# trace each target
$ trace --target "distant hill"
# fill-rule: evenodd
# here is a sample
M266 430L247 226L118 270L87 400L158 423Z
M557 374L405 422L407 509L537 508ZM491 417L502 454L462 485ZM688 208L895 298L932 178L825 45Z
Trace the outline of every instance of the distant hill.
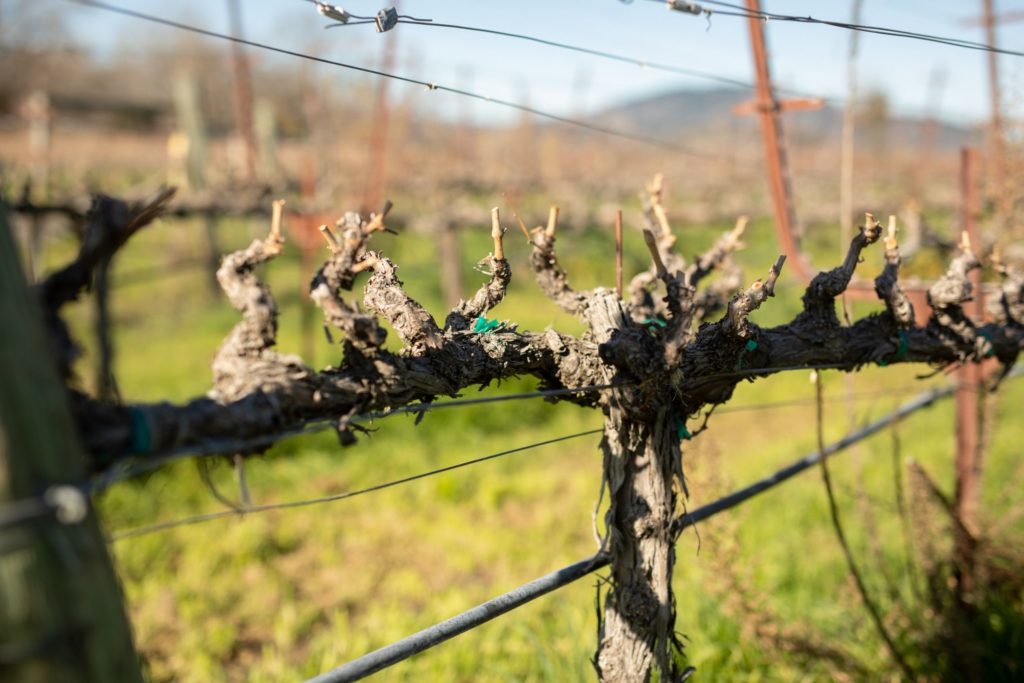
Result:
M757 125L756 117L734 115L733 107L750 99L753 91L728 88L694 90L690 89L669 91L630 101L609 108L596 115L592 120L601 125L639 131L652 136L668 138L684 138L699 134L726 133L746 129L755 130ZM792 112L785 117L786 134L798 142L819 142L823 140L839 140L842 124L842 109L827 103L822 110L810 112ZM922 119L893 116L883 128L874 130L875 135L882 134L886 140L914 144L919 140L923 126ZM950 149L962 146L971 140L972 130L943 122L936 122L935 143L941 149Z

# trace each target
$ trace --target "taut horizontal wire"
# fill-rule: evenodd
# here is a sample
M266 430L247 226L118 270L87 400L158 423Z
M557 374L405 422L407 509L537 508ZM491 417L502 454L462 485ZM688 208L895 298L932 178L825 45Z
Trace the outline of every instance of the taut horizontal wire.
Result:
M294 424L291 428L250 438L230 439L212 439L204 443L176 448L149 454L142 459L128 460L112 466L103 473L97 475L89 489L94 493L104 490L114 483L144 474L183 457L200 457L235 452L244 452L269 446L284 438L320 432L337 426L340 418L314 418ZM405 406L389 411L381 411L350 417L349 422L354 423L401 414L420 414L439 409L526 399L551 397L583 393L633 385L625 382L609 384L546 390L467 399L459 399L438 403L427 403Z
M104 490L114 483L147 473L180 458L248 451L269 446L282 439L332 428L338 424L338 418L315 418L298 423L293 427L268 434L242 439L212 439L204 443L182 447L148 455L143 459L121 462L95 477L90 489L94 493ZM378 412L351 417L350 422L364 421L396 414L413 413L419 414L443 408L525 399L537 397L549 397L629 386L628 383L545 390L503 396L462 399L434 404L421 404L401 407L388 412ZM775 367L753 368L701 376L693 380L696 387L718 379L776 374L784 372L830 369L846 369L846 364L817 364L795 367ZM725 412L737 411L746 408L738 406Z
M316 56L202 28L95 0L65 0L72 3L112 12L177 29L312 61L424 87L430 90L441 91L491 103L566 124L611 136L643 143L700 158L710 159L715 157L695 152L677 144L663 140L566 117L525 105L457 88Z
M757 86L755 83L702 70L633 57L603 50L570 44L520 33L489 28L419 19L400 17L397 24L444 28L499 36L531 42L555 48L589 55L653 70L698 78L745 89L756 90ZM788 89L777 88L778 92L794 96L809 97L804 93ZM331 24L325 28L375 23L372 21ZM314 0L306 0L315 4Z
M2 531L53 515L53 510L49 507L39 498L28 498L26 499L0 503L0 531Z
M532 449L594 434L601 433L604 429L598 428L506 450L421 473L354 491L311 499L271 504L251 506L234 510L228 510L191 516L113 533L107 540L112 543L121 540L179 527L198 524L214 520L260 512L303 507L338 501L385 489L454 470Z
M715 410L716 415L728 413L767 410L790 407L798 407L808 405L813 405L817 402L815 398L806 398L781 401L760 403L745 405L726 405ZM833 396L825 399L825 403L842 403L852 400L864 400L910 394L920 393L920 390L911 390L908 386L889 390L869 391Z
M636 58L592 48L583 47L523 34L494 29L457 24L434 22L429 23L400 20L399 24L444 28L495 35L531 42L556 48L590 55L654 70L704 79L746 89L756 89L756 85L751 82L719 75L711 72Z
M610 557L602 552L591 557L551 573L408 637L355 659L309 680L305 683L347 683L361 679L481 625L499 616L569 584L610 564ZM763 479L682 516L674 531L678 533L684 529L743 503L785 482L818 462L822 454L816 451ZM925 392L888 415L854 432L824 449L824 456L828 457L877 432L889 425L952 394L951 387L940 390Z
M744 6L720 0L701 0L700 4L704 4L727 8L734 11L705 10L713 15L733 16L744 18L755 18L767 21L779 21L808 24L824 25L849 30L936 43L959 48L996 53L1011 56L1024 57L1024 52L1013 50L993 47L981 42L904 30L889 27L858 24L840 21L818 19L811 16L788 15L762 11L753 11ZM663 0L650 0L659 3Z
M756 496L781 484L818 463L822 457L829 457L864 439L876 434L886 427L953 394L956 388L951 386L923 392L890 413L850 433L846 436L820 450L815 451L766 477L683 516L680 520L679 531L711 517L720 512L737 506Z
M609 384L591 385L581 387L532 391L494 396L465 399L456 399L439 403L422 403L403 406L389 411L382 411L369 414L365 418L387 417L392 415L404 413L422 413L445 408L459 407L515 400L563 396L579 393L586 393L615 388L619 388L636 385L632 382L622 382Z

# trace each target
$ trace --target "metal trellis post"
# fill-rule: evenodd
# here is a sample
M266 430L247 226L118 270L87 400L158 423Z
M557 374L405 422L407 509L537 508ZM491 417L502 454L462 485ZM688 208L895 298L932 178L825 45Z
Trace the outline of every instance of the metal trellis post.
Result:
M746 0L747 7L751 13L748 23L757 79L756 100L736 108L735 113L742 114L757 113L760 118L766 163L771 191L777 235L792 265L802 280L809 281L811 275L808 265L804 261L794 238L796 221L780 115L782 111L807 110L821 109L823 102L820 98L804 98L780 100L775 97L769 69L768 54L762 20L752 15L761 13L760 0Z
M967 363L957 370L958 384L955 401L956 407L955 507L960 521L967 533L957 533L955 540L955 568L958 594L971 590L974 540L969 536L977 531L976 520L982 470L981 414L984 404L982 395L983 369L980 363ZM961 224L971 240L972 249L979 254L982 248L977 229L978 199L977 184L977 151L971 148L964 148L961 153L960 179L962 198ZM969 276L973 290L973 298L966 307L966 311L975 322L980 324L984 316L983 292L981 286L981 268L972 271Z

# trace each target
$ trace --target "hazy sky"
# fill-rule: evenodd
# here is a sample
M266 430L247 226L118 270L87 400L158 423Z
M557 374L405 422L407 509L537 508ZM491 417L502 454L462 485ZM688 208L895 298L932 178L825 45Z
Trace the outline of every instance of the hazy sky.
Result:
M563 115L580 115L623 100L663 90L714 86L706 80L660 72L512 39L441 28L404 25L387 34L375 34L372 25L322 29L327 22L305 0L242 0L247 38L364 66L376 66L384 41L396 40L398 57L394 72L499 98L515 100ZM402 14L444 22L498 29L622 54L635 58L713 72L742 80L753 80L753 71L746 20L724 16L696 17L667 10L663 4L641 0L628 4L615 0L461 0L402 0L399 7ZM938 114L953 121L970 122L987 117L989 105L985 53L923 42L861 33L858 66L862 88L885 90L896 112L918 114L927 108L929 82L941 73L945 79ZM851 32L831 27L769 21L767 29L773 72L777 85L815 95L840 97L846 93L846 58ZM962 20L980 12L981 3L970 0L864 0L861 22L980 41L984 38L980 28L963 25ZM75 40L106 54L141 48L150 43L171 40L175 30L59 0L33 0L59 7ZM227 0L108 0L112 4L228 33ZM509 112L483 102L459 103L457 96L396 83L395 92L418 89L417 102L442 112L467 111L481 121L508 120ZM849 21L851 3L845 0L767 0L765 10ZM1002 56L1000 60L1006 102L1018 112L1024 111L1024 57ZM1001 46L1024 51L1024 23L1008 23L998 31ZM336 1L352 14L373 14L384 5L369 0ZM996 0L997 12L1024 12L1024 0ZM351 72L323 65L320 71L351 80ZM260 51L258 59L279 59Z

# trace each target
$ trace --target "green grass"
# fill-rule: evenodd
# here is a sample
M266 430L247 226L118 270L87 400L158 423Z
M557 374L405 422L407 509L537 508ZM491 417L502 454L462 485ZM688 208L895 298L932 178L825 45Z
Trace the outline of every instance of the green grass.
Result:
M595 551L591 519L602 472L596 434L334 504L252 515L122 541L113 545L140 646L153 681L297 681L395 640ZM678 629L687 635L687 656L703 681L816 681L833 674L826 662L783 647L755 624L766 621L851 652L879 678L894 672L853 591L830 525L820 477L814 471L684 535L678 546ZM343 450L331 433L288 439L246 466L253 497L260 504L340 493L504 449L601 426L599 413L537 400L460 408L428 414L418 427L408 415L379 420L372 435ZM590 577L376 676L381 681L570 681L594 679L590 663L595 641L595 577ZM118 379L126 400L184 400L208 391L209 361L238 316L221 298L210 295L202 272L193 270L114 290ZM809 405L716 414L708 431L683 446L694 508L814 450L814 407ZM849 533L876 595L883 591L880 557L901 594L910 595L903 537L895 506L891 435L868 439L832 464ZM107 527L116 530L220 508L187 460L107 492L99 502ZM823 379L830 400L847 392L890 391L872 400L827 404L826 439L891 410L908 392L945 382L915 380L922 367L868 368L848 379L830 372ZM1002 496L1015 475L1024 429L1013 413L1024 397L1024 385L1009 383L1000 394L999 416L986 462L985 513L995 518L1020 495ZM923 464L947 491L952 490L953 412L948 400L901 423L902 454ZM516 321L521 329L579 331L579 325L541 297L528 274L526 246L511 232L507 243L515 277L507 299L491 316ZM143 232L119 257L114 274L202 256L200 224L168 223ZM376 247L396 261L409 292L443 319L433 243L421 235L378 239ZM612 286L613 256L609 231L590 230L561 240L560 257L576 287ZM281 308L280 349L300 352L301 266L293 248L265 270ZM731 408L812 397L808 372L794 372L738 386ZM748 231L749 248L739 257L750 279L764 273L777 252L768 223L756 223ZM782 323L799 310L799 289L783 276L777 297L755 315L761 325ZM471 264L490 249L483 220L479 230L461 233L467 288L484 280ZM80 381L92 384L89 300L74 305L69 317L87 347ZM680 229L683 253L698 253L729 225ZM338 351L321 334L316 316L313 365L337 363ZM225 249L244 245L251 237L247 225L226 221L220 228ZM631 231L626 244L627 273L647 266L643 242ZM232 472L219 462L212 475L220 489L232 495ZM834 238L823 235L808 240L823 264ZM534 385L525 378L487 389L491 393L528 390ZM49 246L48 259L56 264L74 248L68 241ZM871 250L861 271L867 278L881 265L880 249ZM741 593L756 601L755 612L733 603ZM869 494L870 527L856 492ZM857 303L858 316L880 306Z

